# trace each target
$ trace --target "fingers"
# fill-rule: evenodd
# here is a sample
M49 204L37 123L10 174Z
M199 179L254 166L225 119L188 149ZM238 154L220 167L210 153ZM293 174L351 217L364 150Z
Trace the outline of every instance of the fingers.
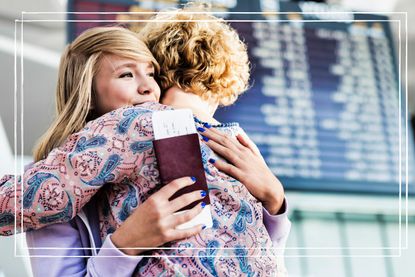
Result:
M155 197L161 200L168 200L175 193L179 190L187 186L189 186L195 183L196 179L193 177L185 177L177 179L176 179L164 186L157 192L152 196Z
M234 150L230 149L227 147L220 144L213 140L209 140L209 141L205 143L216 153L223 157L228 161L231 163L236 165L239 164L240 154L239 156L240 152L239 150Z
M252 150L250 145L248 141L243 135L239 134L236 136L238 141L244 146L251 149Z
M217 160L211 159L208 161L213 164L219 171L221 171L242 182L243 178L243 171L233 165L221 160Z
M249 138L245 132L239 133L236 137L237 141L231 138L227 135L220 131L214 128L198 128L199 132L203 135L218 142L220 142L224 140L229 139L229 142L231 142L242 151L245 147L246 148L250 149L253 153L258 155L261 156L260 152L258 148L253 141ZM227 143L222 143L223 146Z
M244 133L242 133L237 135L237 139L240 143L246 147L255 155L260 158L263 163L266 163L263 157L255 143Z
M203 199L206 195L207 192L202 190L197 190L192 192L184 194L182 196L175 198L176 199L170 201L169 209L171 213L175 212L188 205L196 201Z
M219 154L234 165L239 168L241 165L241 160L249 159L250 155L254 155L259 158L261 162L265 164L265 161L262 156L258 148L252 140L243 132L237 135L235 139L214 128L203 128L199 127L198 129L201 134L208 139L204 139L206 144L215 152Z
M258 148L246 134L242 133L236 136L237 140L244 146L250 149L253 153L257 155L261 155L259 150Z
M232 150L232 151L236 152L243 149L239 142L235 139L224 133L213 128L203 128L199 127L198 130L202 135L203 136L207 138L208 138L210 142L212 140L221 145Z
M178 240L188 238L198 234L199 233L204 229L204 225L200 224L193 227L185 229L180 230L178 229L173 230L172 233L173 240Z
M179 225L180 225L189 221L198 215L203 209L205 205L204 203L199 203L199 204L192 208L192 209L173 215L172 225L174 225L171 227L175 228Z
M191 220L199 214L201 213L203 208L201 203L191 209L183 212L180 212L171 216L169 221L167 225L168 230L168 241L184 238L191 236L198 233L203 229L203 225L198 225L190 228L182 229L177 229L177 225L178 226Z
M244 156L243 146L236 140L221 132L213 128L211 129L205 129L199 127L198 129L201 133L204 138L205 143L215 152L220 155L233 164L238 164L240 159Z

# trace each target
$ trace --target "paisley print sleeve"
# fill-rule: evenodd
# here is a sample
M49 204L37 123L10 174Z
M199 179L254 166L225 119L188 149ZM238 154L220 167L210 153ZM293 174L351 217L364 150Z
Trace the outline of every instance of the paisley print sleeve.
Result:
M34 164L20 176L7 175L0 179L0 235L11 235L15 233L39 228L53 223L66 222L73 218L98 190L106 183L118 183L127 178L132 178L139 172L140 166L146 158L146 150L150 148L153 135L151 121L151 111L137 107L130 107L116 110L88 123L81 131L72 135L59 147L52 150L46 158Z

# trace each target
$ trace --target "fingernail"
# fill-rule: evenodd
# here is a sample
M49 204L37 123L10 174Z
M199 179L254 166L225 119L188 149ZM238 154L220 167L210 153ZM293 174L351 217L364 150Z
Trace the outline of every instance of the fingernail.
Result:
M215 159L211 158L208 160L208 161L213 164L215 163Z
M193 177L191 177L192 182L196 182L196 177L191 176Z
M204 132L205 130L205 129L201 127L197 127L197 130L201 132Z
M205 191L201 191L201 196L204 197L206 196L206 192Z
M203 123L204 127L209 128L207 129L211 128L211 125L209 123L204 123L204 125Z
M203 225L202 228L202 230L206 228L206 225Z
M206 142L210 141L208 140L210 139L204 136L202 136L203 140Z
M205 202L201 202L202 209L203 208L207 205L206 204Z

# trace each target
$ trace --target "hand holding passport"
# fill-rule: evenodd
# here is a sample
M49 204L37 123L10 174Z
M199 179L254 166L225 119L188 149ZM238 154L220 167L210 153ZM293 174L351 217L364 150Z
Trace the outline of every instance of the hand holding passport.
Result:
M187 109L176 110L158 111L153 114L153 126L155 139L153 143L159 169L160 177L162 185L166 185L175 179L187 176L196 178L196 182L191 186L186 187L180 190L171 197L171 200L176 198L186 193L198 190L203 190L207 192L206 197L202 200L207 204L201 213L191 220L176 227L180 229L188 228L200 224L202 224L209 228L213 225L210 208L210 202L208 190L200 149L199 138L195 126L191 110ZM200 203L194 202L176 213L182 213Z

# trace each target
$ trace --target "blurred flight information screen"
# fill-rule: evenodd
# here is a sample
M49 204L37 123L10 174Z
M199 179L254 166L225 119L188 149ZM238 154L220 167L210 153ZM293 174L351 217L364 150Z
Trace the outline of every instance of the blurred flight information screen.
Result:
M252 87L234 106L223 108L216 114L220 121L238 121L259 148L273 172L282 179L286 188L299 189L371 192L399 192L399 127L401 123L401 148L405 146L405 123L403 113L399 114L399 81L390 26L386 16L350 14L321 14L281 13L271 19L249 23L239 22L230 23L247 42L252 66ZM280 12L304 11L300 5L281 2ZM405 153L402 149L402 167L404 166ZM412 161L412 144L409 155ZM402 168L403 178L406 170Z
M398 62L395 51L390 22L386 16L369 14L333 13L332 7L321 3L300 3L269 1L235 1L212 1L215 11L229 11L234 13L217 15L224 17L238 32L247 44L251 65L251 87L234 105L219 109L215 115L218 120L224 122L239 122L241 126L258 146L268 165L283 182L286 189L362 192L398 193L400 177L404 186L406 150L409 155L409 166L413 167L413 147L412 130L409 134L409 148L405 149L406 141L404 112L400 110ZM178 6L186 1L79 1L69 1L70 11L126 11L130 12L155 11ZM112 24L107 22L77 22L68 27L69 41L85 29L94 26ZM149 15L125 15L101 14L93 16L97 19L146 19ZM72 14L69 19L91 18L91 15ZM143 22L128 24L138 31ZM281 13L260 14L270 9ZM309 11L328 11L318 15ZM400 176L400 149L402 172Z

